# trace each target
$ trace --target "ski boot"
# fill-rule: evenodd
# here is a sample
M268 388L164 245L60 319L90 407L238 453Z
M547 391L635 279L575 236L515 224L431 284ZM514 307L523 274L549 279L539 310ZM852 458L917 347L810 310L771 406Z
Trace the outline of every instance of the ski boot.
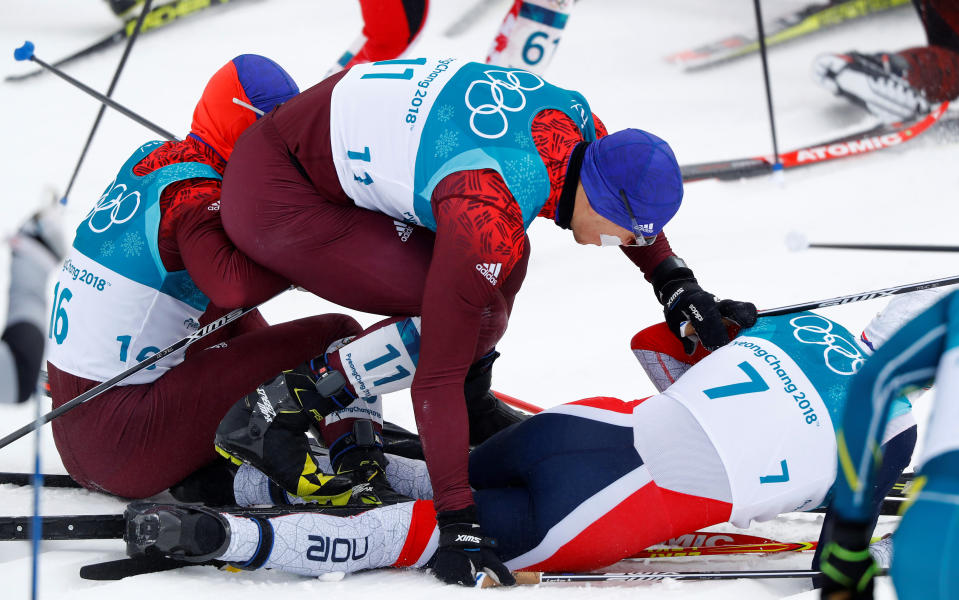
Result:
M142 4L145 0L107 0L108 5L114 14L119 17L124 18L128 16L134 8Z
M411 501L409 497L400 494L393 489L385 475L385 469L388 463L383 451L383 437L374 430L371 420L354 420L352 432L342 436L330 446L330 456L334 472L339 476L350 477L355 489L367 489L367 495L362 498L361 502L371 504L392 504Z
M813 78L822 86L834 94L845 98L869 111L887 123L912 119L930 111L930 105L922 92L908 82L908 63L902 56L892 53L864 54L856 52L849 52L844 54L822 54L815 59L813 67Z
M126 550L129 557L138 557L159 555L188 562L202 563L222 556L229 546L230 530L228 522L216 511L198 504L192 505L158 504L146 502L133 502L124 510Z
M317 374L306 364L284 372L262 385L235 404L222 419L215 436L215 451L237 464L247 463L263 472L287 492L308 501L323 504L345 505L352 500L359 501L368 494L366 489L354 489L352 478L325 474L317 466L316 453L311 450L306 432L314 419L320 420L327 414L343 406L335 397L343 388L346 379L339 372L323 369Z
M492 351L471 366L466 376L464 390L469 422L469 442L472 447L478 445L499 431L528 418L529 416L510 407L497 398L491 391L492 364L500 355L497 351Z

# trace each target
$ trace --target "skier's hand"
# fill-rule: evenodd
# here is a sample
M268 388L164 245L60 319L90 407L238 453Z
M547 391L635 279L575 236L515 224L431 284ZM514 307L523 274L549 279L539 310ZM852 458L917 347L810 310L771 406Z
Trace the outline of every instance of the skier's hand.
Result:
M484 572L500 585L510 586L515 584L515 579L509 570L496 555L497 544L495 539L484 536L478 523L475 506L470 506L464 509L440 512L436 515L440 530L439 546L433 558L431 570L434 575L443 582L451 584L455 583L466 586L475 586L477 573Z
M724 321L741 328L751 327L756 323L757 313L755 306L751 303L719 298L701 288L691 270L677 257L669 257L653 272L652 281L657 298L663 306L665 319L670 330L682 343L685 351L689 356L695 351L697 338L707 350L712 351L731 341ZM686 332L685 322L696 332L696 338Z
M830 541L826 544L820 560L820 569L822 573L821 599L826 600L872 600L873 594L874 577L879 569L868 549L870 527L866 525L837 520Z

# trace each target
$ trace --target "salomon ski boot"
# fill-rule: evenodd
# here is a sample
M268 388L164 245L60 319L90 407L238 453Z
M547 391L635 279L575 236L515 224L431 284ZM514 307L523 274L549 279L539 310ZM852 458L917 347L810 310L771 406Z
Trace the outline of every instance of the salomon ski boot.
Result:
M343 375L335 371L326 371L318 377L308 366L304 365L293 370L286 371L258 387L230 409L221 421L215 436L215 449L236 464L247 463L263 472L287 492L311 502L340 505L348 503L354 493L352 479L345 477L325 474L319 469L315 453L311 450L306 432L314 419L319 419L342 406L334 398L336 392L342 390ZM365 490L357 489L357 494L362 496Z
M229 547L230 531L228 522L215 510L199 505L156 504L147 502L133 502L125 509L126 541L128 557L136 557L156 554L189 562L205 562L221 556Z

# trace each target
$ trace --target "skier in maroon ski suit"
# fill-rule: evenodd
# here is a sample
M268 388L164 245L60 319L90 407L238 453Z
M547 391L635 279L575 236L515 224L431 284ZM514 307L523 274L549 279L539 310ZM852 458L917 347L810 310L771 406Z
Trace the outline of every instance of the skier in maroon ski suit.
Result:
M427 58L357 67L324 80L259 121L242 135L225 174L222 202L223 221L228 235L250 258L325 299L350 308L385 315L422 315L422 341L411 392L417 423L433 485L440 524L454 528L477 523L467 472L468 441L479 442L473 428L492 422L485 436L516 420L503 416L489 390L489 353L505 329L514 299L525 274L530 248L521 209L504 177L495 169L453 171L437 183L430 197L436 234L383 213L358 207L341 185L334 163L339 156L331 141L331 99L338 84L355 72L411 64L426 64ZM587 145L581 126L562 110L545 109L534 115L529 131L516 133L516 143L536 151L548 174L548 197L537 198L538 214L572 230L576 241L583 244L615 243L638 246L623 249L651 283L664 306L671 329L678 335L681 320L694 320L702 344L712 349L728 342L723 317L748 326L756 319L753 304L718 299L700 288L690 269L674 255L664 234L654 237L679 206L683 188L676 159L663 141L639 130L626 130ZM438 561L448 566L434 568L442 580L456 580L465 567L460 561ZM349 420L341 420L323 434L328 442L349 434ZM458 555L482 563L496 559L485 551ZM441 541L440 555L456 554L455 544ZM644 219L645 211L657 202L658 219ZM601 121L594 119L599 137L606 133ZM683 339L690 353L695 343Z
M324 353L332 341L358 333L360 326L346 315L320 315L270 327L256 310L240 320L190 346L183 361L150 383L119 385L53 421L54 440L69 475L86 487L130 498L148 497L175 485L215 460L213 438L215 429L229 407L272 374ZM162 191L156 246L165 269L171 273L185 270L210 302L199 323L204 325L235 308L260 304L289 286L289 281L251 261L226 237L220 218L220 179L192 178L173 182ZM190 134L185 140L165 143L148 154L132 169L135 176L144 176L166 166L189 163L203 163L222 175L238 135L258 118L254 112L233 102L234 97L267 112L299 91L294 82L277 64L258 55L243 55L226 64L211 78L196 108ZM47 364L54 408L101 383L61 369L54 358ZM200 487L184 500L231 501L231 475L212 467L183 485Z

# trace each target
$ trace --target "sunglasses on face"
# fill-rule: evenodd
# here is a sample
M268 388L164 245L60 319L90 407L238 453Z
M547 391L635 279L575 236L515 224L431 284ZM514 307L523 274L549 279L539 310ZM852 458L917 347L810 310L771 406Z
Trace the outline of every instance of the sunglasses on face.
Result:
M632 247L640 247L653 245L657 238L657 234L649 235L645 235L644 229L639 224L634 214L628 201L624 190L620 190L620 196L624 207L630 219L631 227L635 237L633 243L621 245Z

